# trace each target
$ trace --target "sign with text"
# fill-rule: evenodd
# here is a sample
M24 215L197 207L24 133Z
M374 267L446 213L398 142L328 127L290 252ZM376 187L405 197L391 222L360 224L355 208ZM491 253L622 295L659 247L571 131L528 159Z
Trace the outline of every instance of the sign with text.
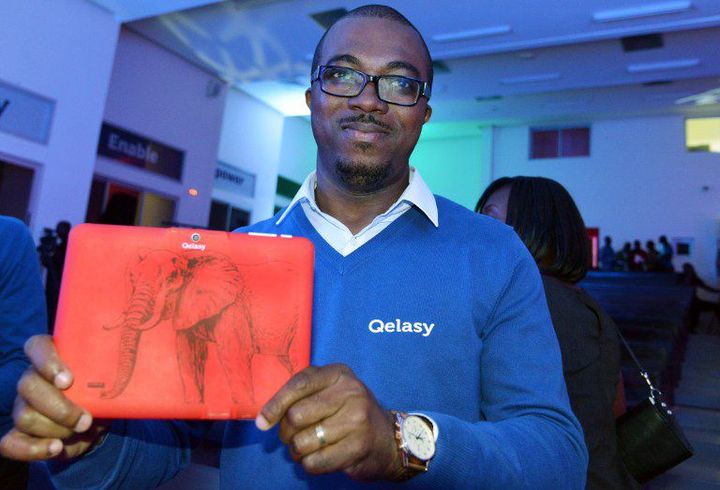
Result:
M170 177L176 180L181 180L184 160L184 152L169 146L103 122L98 148L98 154L111 158L117 161L141 168L162 175Z
M215 188L231 192L234 194L253 198L254 196L256 175L247 172L238 168L222 162L218 162L215 174Z
M55 102L47 98L37 95L15 86L0 81L0 131L43 144L47 144L55 106Z

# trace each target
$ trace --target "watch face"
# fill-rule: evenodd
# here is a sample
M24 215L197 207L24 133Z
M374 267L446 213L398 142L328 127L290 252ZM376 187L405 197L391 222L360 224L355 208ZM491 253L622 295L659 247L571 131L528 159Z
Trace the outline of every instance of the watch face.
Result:
M434 456L435 448L435 442L433 432L431 428L420 417L411 415L404 419L402 426L402 437L408 451L421 460L426 461L430 459Z

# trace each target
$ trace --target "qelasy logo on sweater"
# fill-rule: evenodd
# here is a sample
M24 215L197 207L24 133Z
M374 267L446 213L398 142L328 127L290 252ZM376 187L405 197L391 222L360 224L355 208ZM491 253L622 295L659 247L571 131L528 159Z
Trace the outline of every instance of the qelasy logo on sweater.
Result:
M401 321L401 319L396 319L393 321L385 321L378 319L372 319L368 325L368 330L374 334L419 334L427 338L432 332L435 325L434 323Z

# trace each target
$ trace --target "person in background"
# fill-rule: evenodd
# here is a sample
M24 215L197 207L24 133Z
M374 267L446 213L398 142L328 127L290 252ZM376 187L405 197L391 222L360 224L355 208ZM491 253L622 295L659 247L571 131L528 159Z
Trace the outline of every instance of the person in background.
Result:
M659 253L657 249L656 249L654 241L648 240L646 243L646 254L645 271L658 271Z
M687 262L682 265L682 272L678 273L677 284L680 285L689 286L694 288L694 293L690 308L691 328L691 332L698 332L699 315L703 312L713 312L716 318L720 321L720 301L716 302L701 299L697 292L701 290L710 293L720 293L720 289L709 286L700 278L692 264Z
M606 236L604 240L604 245L600 250L599 255L600 271L610 271L614 270L616 255L614 250L612 246L612 239L610 236Z
M0 437L6 434L13 426L12 414L18 380L29 364L22 347L29 337L48 331L45 301L41 282L40 265L33 241L25 225L15 218L0 216ZM8 460L0 456L0 489L24 489L27 483L28 467L26 463Z
M59 221L53 233L53 229L45 228L45 234L41 239L38 247L38 251L42 265L46 268L47 273L46 278L45 293L46 299L49 333L52 334L53 332L65 259L69 234L71 227L71 223L67 221Z
M625 272L631 270L630 266L632 259L632 247L630 242L625 242L621 250L617 253L616 257L616 261L615 270Z
M541 272L549 309L561 349L564 374L572 408L582 426L589 453L587 489L618 489L641 488L624 467L617 451L613 406L617 396L620 379L620 352L617 326L597 302L576 284L585 276L590 265L591 255L590 244L583 220L572 198L564 187L557 182L548 178L519 176L499 178L484 191L477 204L476 211L508 224L516 231L533 256Z
M306 236L316 248L311 366L296 375L265 403L255 421L227 421L221 453L220 488L362 488L366 481L377 481L376 488L404 480L404 488L518 488L577 489L585 484L587 454L579 424L570 407L563 378L561 356L536 265L521 241L508 227L431 193L409 160L424 125L431 116L432 61L422 36L404 16L388 6L370 5L351 10L328 29L316 48L306 100L318 149L316 166L287 208L273 218L239 231ZM191 458L187 424L167 421L116 420L109 427L63 396L73 377L46 336L36 336L29 341L28 352L35 368L21 381L18 402L25 407L13 430L0 441L0 452L20 459L64 458L49 465L59 488L147 488L171 479Z
M658 241L659 245L658 268L659 271L666 271L671 272L675 270L672 263L673 253L673 249L666 236L660 236Z
M635 240L633 243L634 245L631 251L630 261L629 265L631 271L644 271L647 259L647 253L642 248L640 240Z

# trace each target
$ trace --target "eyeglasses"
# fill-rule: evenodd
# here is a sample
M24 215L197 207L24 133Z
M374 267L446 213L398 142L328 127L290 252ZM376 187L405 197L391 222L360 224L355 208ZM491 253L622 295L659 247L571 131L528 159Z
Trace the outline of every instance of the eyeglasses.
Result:
M427 82L408 77L396 75L389 75L373 76L351 68L339 66L325 65L319 65L312 75L311 82L319 81L321 90L328 94L341 97L354 97L359 95L370 81L376 84L378 98L387 103L405 106L414 106L421 95L429 99L431 94L431 88Z

